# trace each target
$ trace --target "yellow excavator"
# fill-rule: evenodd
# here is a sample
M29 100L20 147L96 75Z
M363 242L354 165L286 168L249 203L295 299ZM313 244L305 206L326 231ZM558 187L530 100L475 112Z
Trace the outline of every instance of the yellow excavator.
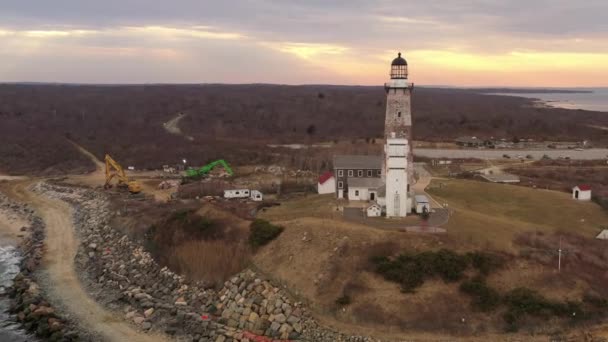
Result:
M136 181L130 181L126 175L122 166L115 161L112 157L107 154L105 156L105 172L106 178L104 188L107 189L112 187L112 179L116 177L118 181L117 186L120 187L127 188L130 193L135 194L140 193L142 189L140 184Z

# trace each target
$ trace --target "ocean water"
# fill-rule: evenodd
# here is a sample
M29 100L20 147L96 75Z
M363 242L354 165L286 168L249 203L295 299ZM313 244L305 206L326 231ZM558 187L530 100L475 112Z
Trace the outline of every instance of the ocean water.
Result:
M34 337L29 336L15 323L11 320L7 311L10 303L9 300L6 296L6 290L12 284L12 280L19 272L19 266L20 259L18 251L13 246L0 246L0 341L22 342L31 341L35 341Z
M569 90L591 91L591 93L535 93L531 92L521 93L497 93L497 95L503 95L516 96L539 99L551 106L572 109L581 109L595 111L608 112L608 88L563 88Z

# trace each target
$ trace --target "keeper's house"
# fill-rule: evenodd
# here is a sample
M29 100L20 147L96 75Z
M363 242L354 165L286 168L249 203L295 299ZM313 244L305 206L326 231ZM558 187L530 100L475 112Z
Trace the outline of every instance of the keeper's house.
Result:
M381 185L381 174L383 160L382 156L358 155L336 155L333 162L334 168L334 176L336 180L336 194L337 198L347 198L350 200L375 200L376 192L377 188ZM354 181L352 194L348 191Z

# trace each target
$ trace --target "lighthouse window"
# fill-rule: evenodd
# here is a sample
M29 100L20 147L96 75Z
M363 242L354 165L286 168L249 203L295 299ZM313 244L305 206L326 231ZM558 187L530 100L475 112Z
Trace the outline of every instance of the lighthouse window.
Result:
M401 112L398 112L398 117L401 117Z

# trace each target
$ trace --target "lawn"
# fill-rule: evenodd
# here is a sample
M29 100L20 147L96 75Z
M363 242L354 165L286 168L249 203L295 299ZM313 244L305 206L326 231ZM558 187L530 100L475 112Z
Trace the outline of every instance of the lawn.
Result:
M333 218L342 218L342 212L336 210L338 202L333 194L321 195L309 194L300 197L296 197L288 200L282 201L280 206L273 207L269 208L265 211L259 213L256 217L272 221L281 221L304 217Z
M507 185L465 180L434 180L427 189L428 193L443 203L448 203L450 209L454 210L453 216L445 227L452 238L472 244L511 250L513 237L517 234L526 231L565 231L577 233L592 238L608 223L608 213L592 202L580 202L572 200L569 194L558 192Z

